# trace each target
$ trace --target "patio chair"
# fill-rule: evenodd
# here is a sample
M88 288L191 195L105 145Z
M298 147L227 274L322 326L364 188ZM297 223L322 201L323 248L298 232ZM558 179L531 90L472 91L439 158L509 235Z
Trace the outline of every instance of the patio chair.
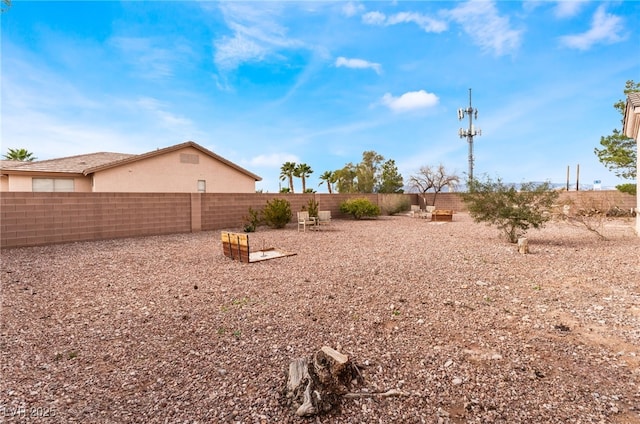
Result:
M319 229L323 226L328 226L331 222L331 211L318 211L318 229Z
M314 226L316 222L315 223L315 219L310 217L308 211L299 211L298 213L297 211L298 230L299 232L301 227L303 228L303 232L306 232L306 227L307 225Z
M418 205L413 204L411 205L410 216L415 217L420 211L420 206Z

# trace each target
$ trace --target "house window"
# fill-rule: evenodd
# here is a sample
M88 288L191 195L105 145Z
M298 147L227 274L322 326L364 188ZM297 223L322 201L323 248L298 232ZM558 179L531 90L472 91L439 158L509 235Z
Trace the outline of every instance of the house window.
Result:
M32 192L74 192L74 179L70 178L32 178Z
M198 180L197 188L199 193L205 193L206 191L206 181L204 180Z

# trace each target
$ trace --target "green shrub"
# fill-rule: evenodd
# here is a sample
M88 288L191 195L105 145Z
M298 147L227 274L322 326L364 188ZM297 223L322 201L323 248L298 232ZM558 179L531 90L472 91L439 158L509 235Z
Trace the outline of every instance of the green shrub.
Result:
M292 215L290 204L286 199L275 198L270 201L268 201L262 212L263 216L263 220L265 224L273 228L283 228L290 222Z
M306 208L308 210L310 218L311 217L318 217L318 213L319 203L313 198L308 201Z
M515 243L531 227L538 229L553 217L550 212L553 204L559 195L557 191L553 190L549 183L536 184L532 183L522 183L518 189L512 185L506 185L499 179L495 181L488 177L485 181L473 180L469 183L469 191L462 194L462 199L466 203L470 216L477 222L484 222L488 225L493 225L503 232L510 242Z
M244 229L244 232L254 232L257 228L262 222L261 216L264 212L261 210L256 210L249 206L248 215L242 218L245 222L243 229Z
M366 217L375 217L380 215L380 208L369 200L365 198L356 198L347 200L341 203L340 208L340 212L351 215L356 219L360 219Z
M615 186L618 191L632 195L636 195L637 193L637 185L633 183L625 183L627 184L622 184Z

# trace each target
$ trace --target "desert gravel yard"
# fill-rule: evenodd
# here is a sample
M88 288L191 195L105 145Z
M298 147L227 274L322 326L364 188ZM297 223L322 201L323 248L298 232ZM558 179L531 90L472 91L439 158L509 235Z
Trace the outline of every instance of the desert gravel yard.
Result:
M363 221L336 220L323 232L298 232L295 223L282 230L261 229L249 235L252 250L275 246L297 255L249 264L232 261L222 255L219 231L2 250L0 418L6 422L97 423L495 423L640 423L640 238L634 236L631 219L608 220L603 230L606 241L582 228L559 222L528 234L530 253L523 256L493 228L473 223L467 214L456 214L451 223L435 223L402 215ZM297 418L282 399L289 361L312 354L326 344L349 356L360 368L365 383L351 388L359 396L342 398L340 410L320 417ZM379 395L395 388L397 396Z

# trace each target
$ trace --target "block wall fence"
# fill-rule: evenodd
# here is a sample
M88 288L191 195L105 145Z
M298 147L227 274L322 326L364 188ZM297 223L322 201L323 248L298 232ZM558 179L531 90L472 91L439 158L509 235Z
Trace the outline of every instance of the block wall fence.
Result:
M3 192L0 196L0 248L11 248L71 242L217 230L241 231L249 208L260 209L271 199L283 198L289 201L294 215L314 197L318 201L320 210L330 210L334 219L349 218L340 213L339 206L347 198L364 197L379 205L384 213L402 201L407 205L418 204L422 207L433 202L433 194L422 195L414 194L302 194L250 193L243 194L195 193L55 193ZM561 192L561 199L571 200L577 204L602 204L628 209L636 207L636 197L615 191ZM457 212L463 212L467 209L457 193L439 193L434 201L438 209L451 209Z

